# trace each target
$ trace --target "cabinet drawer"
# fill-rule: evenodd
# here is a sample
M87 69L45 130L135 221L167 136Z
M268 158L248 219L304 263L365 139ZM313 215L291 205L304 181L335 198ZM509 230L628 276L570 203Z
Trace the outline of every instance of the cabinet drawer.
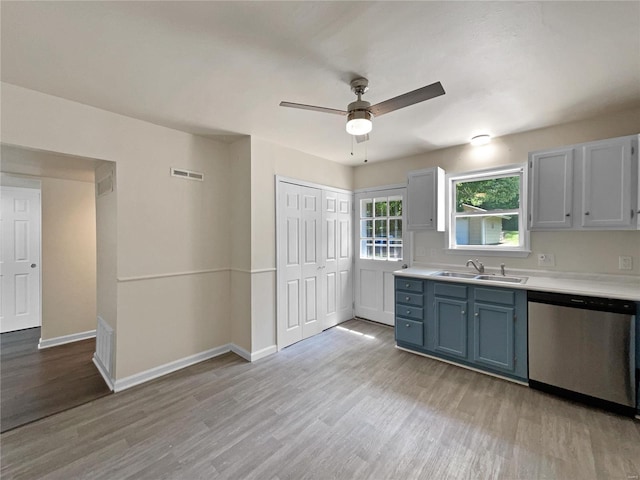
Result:
M461 285L446 283L435 283L434 288L434 292L436 296L445 296L457 298L462 298L466 299L467 295L468 287Z
M396 303L414 305L422 307L424 304L424 298L423 294L417 293L412 293L396 291Z
M480 301L510 305L515 305L515 292L511 290L499 288L480 288L476 287L474 290L475 294L474 295L475 300Z
M421 280L404 278L402 277L396 277L396 289L414 292L423 292L423 281Z
M414 306L404 305L396 305L396 317L405 317L414 319L422 321L423 317L423 308Z
M400 342L413 344L422 346L423 342L423 323L401 318L396 318L396 340Z

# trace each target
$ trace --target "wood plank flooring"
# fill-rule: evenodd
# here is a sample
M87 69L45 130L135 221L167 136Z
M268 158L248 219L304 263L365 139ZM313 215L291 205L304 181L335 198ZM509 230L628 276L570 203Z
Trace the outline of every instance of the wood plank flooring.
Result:
M636 479L640 473L640 422L576 404L525 387L394 349L392 328L353 320L252 364L230 353L157 380L21 427L0 436L2 479L274 479Z
M111 393L92 361L93 352L95 352L95 339L89 339L38 351L37 347L40 336L40 328L34 328L0 334L0 363L1 367L0 396L0 431L4 432L13 428L94 400Z

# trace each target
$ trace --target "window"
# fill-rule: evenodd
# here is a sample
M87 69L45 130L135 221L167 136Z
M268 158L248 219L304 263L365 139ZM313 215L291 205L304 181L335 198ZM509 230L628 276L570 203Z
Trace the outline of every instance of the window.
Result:
M480 253L499 252L529 252L528 232L525 226L525 168L521 166L511 167L449 176L449 220L448 243L449 249L467 252L472 251Z
M402 196L388 196L363 199L360 202L360 259L389 260L397 261L403 259Z

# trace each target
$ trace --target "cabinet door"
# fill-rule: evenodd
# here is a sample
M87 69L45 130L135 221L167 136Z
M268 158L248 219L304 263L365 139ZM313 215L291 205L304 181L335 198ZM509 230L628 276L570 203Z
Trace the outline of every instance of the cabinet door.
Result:
M436 297L434 301L434 350L443 353L465 359L467 358L467 302L458 300Z
M572 226L573 173L574 148L568 148L535 153L531 154L529 162L530 173L529 178L529 229L569 228Z
M444 171L439 168L432 168L424 170L409 172L408 176L407 221L407 230L433 230L444 231Z
M515 308L500 306L476 302L474 306L473 329L473 361L477 363L496 369L513 372L515 365L514 345L515 317Z
M582 147L582 197L583 201L582 226L587 227L632 227L632 220L631 184L632 180L631 155L632 140L628 137L588 144Z

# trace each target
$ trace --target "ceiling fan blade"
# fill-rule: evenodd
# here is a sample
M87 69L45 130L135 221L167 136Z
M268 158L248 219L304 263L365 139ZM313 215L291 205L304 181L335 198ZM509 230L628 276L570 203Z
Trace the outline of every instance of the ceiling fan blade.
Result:
M379 103L370 107L370 111L375 117L418 103L446 94L440 82L436 82L429 85L393 98Z
M357 143L362 143L369 140L369 135L367 134L363 135L356 135L355 138Z
M295 103L282 101L279 106L301 109L306 110L316 111L326 113L336 114L345 116L347 113L346 111L335 109L323 107L308 105Z

